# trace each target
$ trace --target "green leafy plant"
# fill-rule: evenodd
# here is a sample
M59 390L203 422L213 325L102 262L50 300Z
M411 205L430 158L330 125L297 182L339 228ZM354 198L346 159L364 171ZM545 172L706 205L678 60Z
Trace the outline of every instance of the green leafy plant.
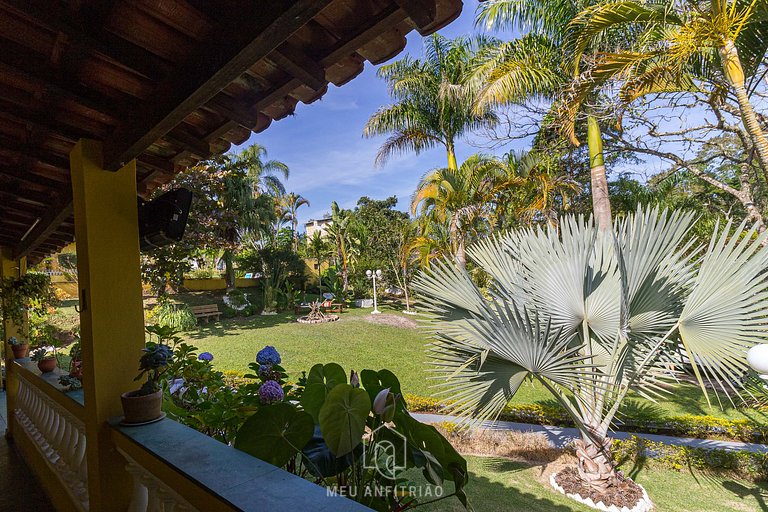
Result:
M302 380L303 390L296 394L298 401L281 400L274 404L261 404L236 434L235 447L293 472L311 477L328 486L333 482L359 491L349 493L350 497L376 510L404 510L420 504L408 491L408 482L402 477L408 469L420 468L430 485L442 486L448 481L453 482L454 491L446 496L454 496L468 507L464 488L468 478L466 462L434 427L420 423L410 416L397 379L389 370L352 372L348 381L344 368L334 363L315 365ZM259 367L259 378L270 378L270 365L262 361ZM399 492L383 493L374 491L383 488L399 489ZM268 381L259 389L262 396ZM381 447L393 448L388 451Z
M68 375L61 375L58 381L60 385L64 387L66 391L72 391L82 389L82 382L78 378Z
M159 298L156 306L147 312L147 322L151 324L165 326L180 331L186 331L194 329L197 324L196 318L188 305L183 303L177 303L164 296Z
M28 343L27 342L27 341L12 336L7 339L9 345L14 346L20 346Z
M52 359L56 357L56 351L47 349L42 347L35 350L31 353L30 358L33 361L38 362L42 361L46 359Z
M178 344L181 340L177 335L178 331L172 328L165 326L154 325L146 327L146 332L151 336L155 336L157 341L147 341L141 357L139 361L139 373L133 381L138 381L146 377L146 380L136 395L138 396L148 395L160 390L161 382L161 378L166 371L168 367L173 361L173 352L169 343Z
M538 379L552 394L582 432L577 444L580 478L594 489L602 492L618 482L607 433L627 393L633 389L648 397L664 392L658 384L685 366L690 367L706 395L705 381L713 382L727 394L747 371L746 350L763 339L768 311L764 270L768 260L768 249L761 244L768 234L740 225L734 229L730 223L716 230L707 246L699 251L695 239L685 237L693 224L693 215L647 209L616 222L614 229L602 231L579 217L562 218L559 229L515 231L477 244L469 250L470 257L492 277L487 299L465 271L445 262L418 278L416 287L433 316L435 339L430 351L446 398L455 400L450 408L470 422L497 417L527 377Z
M17 279L11 278L4 278L0 286L0 311L17 325L23 325L25 312L29 311L42 315L58 303L49 275L38 272L30 272Z

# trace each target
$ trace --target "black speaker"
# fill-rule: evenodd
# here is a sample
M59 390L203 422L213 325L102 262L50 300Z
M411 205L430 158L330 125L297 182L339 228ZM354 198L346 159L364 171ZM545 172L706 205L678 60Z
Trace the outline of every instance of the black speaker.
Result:
M138 208L140 247L142 251L165 246L182 240L185 231L192 200L192 192L184 188L178 188L165 193L155 199L146 202L140 199Z

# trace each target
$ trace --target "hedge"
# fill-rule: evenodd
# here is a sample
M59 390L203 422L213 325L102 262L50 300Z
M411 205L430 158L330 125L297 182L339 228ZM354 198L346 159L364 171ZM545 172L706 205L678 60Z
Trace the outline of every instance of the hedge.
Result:
M702 415L683 415L651 419L626 417L619 427L623 431L653 433L682 437L735 440L745 442L768 443L768 426L745 419L731 420ZM499 418L500 420L543 425L566 426L574 426L573 422L563 409L546 405L534 404L510 404L505 407ZM439 413L444 412L444 406L450 402L413 395L405 395L410 411Z
M765 480L768 476L768 454L728 450L669 445L633 436L625 440L614 440L612 447L613 458L619 465L634 464L641 466L650 465L679 471L688 469L705 470L721 472L733 472L739 475L757 480Z

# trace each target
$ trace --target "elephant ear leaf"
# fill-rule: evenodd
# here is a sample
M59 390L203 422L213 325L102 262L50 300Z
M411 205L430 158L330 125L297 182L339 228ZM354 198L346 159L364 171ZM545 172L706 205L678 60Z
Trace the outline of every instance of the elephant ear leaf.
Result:
M402 396L401 387L399 380L391 371L384 369L379 371L367 370L363 370L360 374L362 384L369 396L372 404L379 392L385 389L389 389L392 394L400 395L398 402L398 408L404 409L408 407Z
M319 425L323 436L332 453L337 457L343 457L361 444L367 420L371 410L371 402L365 390L346 384L340 384L333 388L329 393L319 412Z
M325 401L328 394L337 385L346 383L346 373L341 366L335 363L317 364L312 367L307 378L307 383L301 398L300 402L305 411L311 415L315 423L318 423L320 410Z
M761 245L768 235L768 231L758 235L757 226L747 230L744 222L732 232L730 222L721 231L716 228L711 241L701 261L701 265L692 290L685 303L679 321L679 331L682 348L692 367L702 389L706 395L705 381L715 381L728 396L738 392L734 386L748 370L745 354L754 344L764 343L768 312L768 281L765 275L765 269L768 265L768 247Z
M425 477L433 484L439 485L442 480L454 481L456 489L462 489L468 480L467 462L455 449L437 430L434 426L421 423L405 412L400 411L395 414L394 423L394 429L405 437L411 450L413 464L423 468Z
M261 407L242 425L237 434L234 446L238 449L276 466L282 467L304 447L312 438L314 430L314 423L310 415L285 402L272 405Z

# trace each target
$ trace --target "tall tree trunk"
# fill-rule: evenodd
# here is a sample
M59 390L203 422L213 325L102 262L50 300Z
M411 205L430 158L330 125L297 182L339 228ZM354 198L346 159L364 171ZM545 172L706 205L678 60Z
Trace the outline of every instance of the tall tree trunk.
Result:
M611 208L603 152L601 133L597 121L593 116L588 116L588 142L590 159L591 175L591 189L594 219L597 225L601 231L611 230Z
M298 252L298 245L297 226L297 222L295 212L292 215L292 232L293 240L294 252Z
M225 277L226 287L227 291L231 291L235 289L235 272L233 264L233 253L229 250L225 250L223 256L225 264Z
M320 258L319 256L315 259L317 260L318 268L318 277L320 294L322 295L322 263Z
M458 166L453 143L450 143L446 145L448 164L448 169L455 171L458 170Z
M578 471L581 478L589 487L599 492L604 492L617 482L617 475L615 465L610 450L612 440L607 437L602 437L598 440L594 440L586 436L574 442L578 459Z
M405 267L402 269L403 273L403 288L405 296L406 308L406 312L410 312L410 305L408 289L407 272L407 271Z
M764 176L768 182L768 142L760 126L749 99L745 84L743 68L734 42L729 40L719 48L719 52L724 74L737 98L744 126L749 134L758 156L759 163Z

